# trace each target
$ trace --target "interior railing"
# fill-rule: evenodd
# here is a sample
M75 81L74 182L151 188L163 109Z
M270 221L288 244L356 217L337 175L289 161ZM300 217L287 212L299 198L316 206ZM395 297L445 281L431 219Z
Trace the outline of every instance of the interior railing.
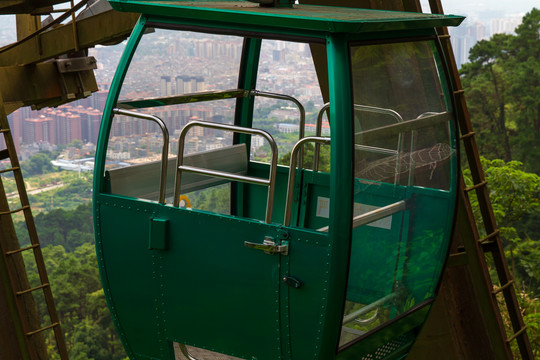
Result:
M201 121L191 121L181 130L178 141L179 145L176 170L176 179L173 206L178 207L179 205L181 181L183 172L193 173L235 181L266 186L268 187L268 194L265 221L271 223L273 209L275 181L277 166L277 146L272 136L267 132L263 130L243 127L225 124L213 123ZM252 135L258 135L264 137L270 145L271 149L271 157L269 175L267 179L256 177L237 174L194 166L184 165L184 140L189 130L194 127L201 127Z
M159 117L152 115L135 112L116 108L112 110L114 115L123 115L150 121L157 123L161 130L163 135L162 158L161 165L160 180L159 201L160 205L165 203L166 186L167 162L168 158L169 138L169 134L166 125Z

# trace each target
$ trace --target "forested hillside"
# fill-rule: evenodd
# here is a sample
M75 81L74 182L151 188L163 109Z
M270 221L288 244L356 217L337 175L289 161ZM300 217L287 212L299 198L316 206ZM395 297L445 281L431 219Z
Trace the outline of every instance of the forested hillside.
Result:
M71 360L121 360L127 357L117 335L109 313L100 280L94 245L92 221L92 208L90 203L85 203L72 210L56 209L48 213L41 213L35 216L36 225L43 248L43 254L57 309L65 336ZM32 254L24 253L31 283L37 285L39 281L37 271L29 258ZM46 309L42 300L38 298L41 317L46 318ZM55 344L52 332L47 340L50 347ZM23 226L22 222L17 224L19 234Z

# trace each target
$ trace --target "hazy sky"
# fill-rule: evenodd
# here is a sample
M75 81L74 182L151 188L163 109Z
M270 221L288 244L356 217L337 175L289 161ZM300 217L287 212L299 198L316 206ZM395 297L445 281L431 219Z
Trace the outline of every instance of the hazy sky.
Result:
M506 15L523 14L530 11L533 7L540 8L540 0L481 0L477 1L473 0L442 0L444 10L446 14L464 15L470 17L484 18L487 17L502 17ZM424 12L430 7L423 5ZM421 0L422 2L427 4L427 0Z

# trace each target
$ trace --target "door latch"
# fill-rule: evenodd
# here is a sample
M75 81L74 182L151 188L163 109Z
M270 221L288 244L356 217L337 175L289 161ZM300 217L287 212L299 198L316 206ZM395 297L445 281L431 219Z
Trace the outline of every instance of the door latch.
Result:
M258 243L254 243L246 241L244 243L245 246L259 250L263 251L267 254L273 255L277 253L277 254L288 255L288 250L289 248L288 241L282 241L278 245L271 236L266 236L262 244Z

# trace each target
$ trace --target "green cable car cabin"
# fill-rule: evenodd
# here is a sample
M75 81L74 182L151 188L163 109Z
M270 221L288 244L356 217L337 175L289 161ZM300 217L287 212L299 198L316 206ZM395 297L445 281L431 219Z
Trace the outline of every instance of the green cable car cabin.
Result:
M459 25L461 17L279 3L259 4L243 1L116 1L110 1L116 10L142 13L121 57L104 111L95 165L94 210L97 255L104 289L117 330L131 359L175 359L175 347L187 359L309 360L318 359L400 359L406 356L428 315L443 271L453 227L458 181L456 114L446 68L434 27Z

